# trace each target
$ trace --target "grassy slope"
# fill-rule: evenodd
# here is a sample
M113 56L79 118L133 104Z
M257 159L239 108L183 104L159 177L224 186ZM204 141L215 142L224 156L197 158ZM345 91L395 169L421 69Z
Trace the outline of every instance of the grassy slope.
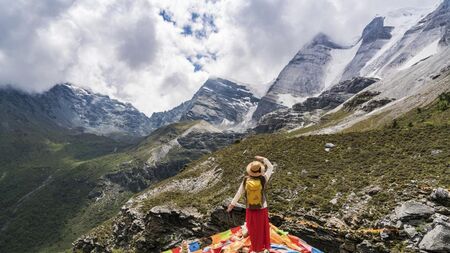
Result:
M449 102L450 92L441 94L442 97L437 99L432 103L424 107L419 107L414 109L397 119L389 121L388 122L380 120L384 115L382 114L374 116L368 119L355 124L344 132L366 131L372 129L381 129L387 127L412 128L435 126L450 125L450 112L449 108L450 100Z
M225 198L232 196L237 188L245 166L255 154L268 157L279 166L271 184L269 194L272 211L283 212L300 208L317 209L323 213L337 210L328 202L339 192L346 196L352 192L356 192L369 185L380 185L384 190L372 200L373 215L379 217L393 207L387 189L393 189L400 192L412 179L433 186L450 186L449 168L450 162L449 155L450 127L430 127L410 130L389 129L369 132L288 138L282 135L267 135L252 137L215 153L216 160L225 171L220 183L193 196L187 196L181 192L170 192L148 200L145 206L149 208L154 205L173 201L182 206L193 205L203 212L218 204ZM186 178L198 175L201 171L196 168L209 169L192 166L174 178ZM337 147L331 152L326 152L323 147L326 142L336 143ZM433 149L439 149L443 152L438 155L430 154ZM173 178L162 183L168 183ZM332 180L336 180L333 185Z
M143 200L143 212L156 205L173 203L179 206L193 206L205 213L213 207L221 204L224 199L233 196L241 180L245 165L256 155L267 156L278 165L269 189L269 198L272 212L287 215L298 210L312 210L324 217L340 213L340 207L352 192L360 195L367 186L381 186L382 190L370 200L364 211L363 218L373 221L389 213L401 201L414 198L416 193L424 188L441 186L450 189L450 123L449 110L439 110L436 102L419 111L415 110L398 119L397 127L393 128L389 125L383 128L368 131L328 135L294 137L290 134L257 135L218 151L211 155L225 172L219 183L192 196L178 191L168 192ZM202 172L212 168L198 165L208 157L193 163L183 173L157 184L162 186L176 179L196 177ZM326 152L323 145L329 141L337 145L331 152ZM329 203L338 193L342 194L336 206ZM432 150L441 150L439 154L433 154Z
M41 247L45 247L50 242L58 241L63 236L61 232L67 221L83 208L83 203L95 180L101 173L100 169L94 173L86 173L82 170L97 170L94 162L86 167L85 163L95 158L112 152L117 149L122 149L124 145L109 139L92 135L79 135L73 136L55 132L54 134L44 135L28 132L19 136L13 134L1 136L2 143L0 147L2 154L6 154L5 149L12 150L7 157L0 159L2 163L0 174L5 175L0 182L0 190L3 194L0 198L0 205L5 208L0 209L0 218L1 224L8 224L6 230L0 233L0 252L35 252Z
M149 150L179 135L197 122L177 123L157 130L141 142L133 146L129 146L106 138L93 135L73 135L50 128L44 131L32 132L36 128L30 127L17 135L1 135L0 154L9 154L0 160L2 164L0 168L0 190L3 194L0 198L0 205L8 208L0 210L0 223L9 222L8 230L0 234L0 252L59 252L70 247L72 242L82 234L115 215L126 200L130 198L132 193L126 191L118 194L107 200L95 202L88 199L88 194L95 186L98 180L102 175L119 169L121 163L131 161L142 163L148 159ZM49 183L31 195L14 211L19 199L40 186L51 175Z

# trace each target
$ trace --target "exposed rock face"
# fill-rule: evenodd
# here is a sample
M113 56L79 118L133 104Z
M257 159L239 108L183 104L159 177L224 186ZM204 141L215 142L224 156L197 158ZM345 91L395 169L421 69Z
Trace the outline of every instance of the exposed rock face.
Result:
M118 246L132 246L138 252L156 252L160 251L164 248L170 248L181 242L185 238L192 238L202 236L199 230L202 224L197 220L200 216L195 209L182 209L166 206L158 206L153 208L146 214L139 213L132 209L124 208L121 212L121 217L114 226L113 234L115 239L114 244Z
M258 122L254 130L259 133L269 133L281 130L287 130L297 128L318 122L321 113L331 110L335 108L346 101L357 93L376 82L379 79L371 78L357 77L350 80L344 81L337 84L330 89L322 93L316 97L310 97L303 102L294 105L292 109L285 108L274 111L263 116Z
M159 146L153 149L158 154L147 161L143 163L130 161L129 163L122 164L119 171L105 175L103 179L118 185L124 189L135 193L143 190L147 188L151 185L162 180L173 176L180 172L186 164L199 158L203 155L208 154L219 149L227 146L244 137L244 134L232 132L212 132L192 130L188 129L186 132L165 141L174 145L165 145L163 142L165 152L160 152ZM109 186L109 183L101 182L96 190L92 194L93 197L101 196L105 186Z
M420 249L424 250L428 252L434 252L439 253L450 252L450 224L439 224L435 227L425 235L419 245Z
M424 25L423 30L426 31L434 29L439 28L445 27L448 28L450 24L450 1L448 0L444 0L438 8L438 9L433 12L425 18L422 22Z
M387 98L383 98L381 99L377 99L371 100L362 107L362 110L368 113L376 109L384 106L396 100L394 99Z
M426 48L438 41L440 45L446 45L448 38L448 31L450 23L450 13L449 2L445 0L437 9L426 16L415 25L405 32L404 36L391 48L375 61L365 67L365 70L363 74L374 73L382 77L398 71L399 67L401 68L407 65L405 68L409 67L408 61L417 56L426 49ZM419 57L416 61L425 61L431 54L424 54L421 60Z
M402 221L407 221L411 220L427 218L429 217L435 212L434 209L424 204L413 201L403 203L400 207L396 207L395 211L397 218Z
M363 31L361 39L361 45L352 61L348 64L341 78L341 81L344 81L360 75L360 71L366 64L382 47L391 37L391 32L394 27L384 26L384 17L376 17L367 25Z
M99 134L127 134L135 136L143 136L148 134L152 130L149 118L135 108L130 104L123 103L103 95L93 93L87 90L68 84L64 84L55 86L47 92L37 97L41 102L43 110L58 124L70 128L81 128L88 132Z
M157 128L168 125L172 123L180 121L183 114L188 109L190 105L190 101L187 101L170 110L162 112L156 112L151 115L150 120L151 118L152 127Z
M260 119L257 125L253 130L259 133L271 133L276 132L282 130L287 130L296 128L301 127L310 123L315 123L313 117L305 117L305 113L295 111L289 108L280 109L265 115ZM318 121L319 117L316 117L317 122Z
M185 102L171 110L166 112L155 113L151 116L151 120L155 122L156 126L158 127L181 120L204 120L215 125L224 124L232 126L240 123L246 120L247 115L257 104L259 100L247 87L221 78L216 78L212 79L208 79L198 91L196 92L191 100Z
M48 91L41 94L27 94L13 90L0 90L1 95L5 104L8 103L18 111L9 111L8 114L15 114L18 118L25 117L29 124L32 119L37 118L32 124L39 122L49 124L54 124L62 128L73 129L84 132L112 136L130 136L139 137L149 134L152 130L150 119L130 104L121 102L99 94L68 84L58 84Z
M308 98L305 102L293 105L293 109L296 111L303 112L315 110L319 109L328 110L333 109L346 101L357 93L379 80L378 79L372 78L357 77L352 79L341 82L330 89L324 92L317 97Z
M331 49L343 49L343 47L331 41L330 38L323 34L319 34L311 42L301 49L289 63L281 72L270 88L267 94L262 98L252 118L258 120L264 115L273 111L287 106L282 104L280 97L284 94L298 98L305 98L313 95L321 91L324 87L324 83L326 67L332 57L330 53Z
M344 103L343 106L344 110L350 111L354 111L360 109L362 105L366 103L372 99L373 98L380 94L380 92L369 91L365 91L358 94L350 100Z
M443 188L437 188L430 194L430 198L435 201L439 203L446 204L450 203L450 195L449 191Z

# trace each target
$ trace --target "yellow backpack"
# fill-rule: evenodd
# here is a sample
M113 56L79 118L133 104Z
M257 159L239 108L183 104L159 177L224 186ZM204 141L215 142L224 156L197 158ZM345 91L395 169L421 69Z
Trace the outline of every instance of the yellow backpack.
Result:
M265 179L262 175L261 177L246 177L244 180L244 184L246 195L246 204L247 208L252 209L259 209L263 207L264 199L265 201L264 191Z

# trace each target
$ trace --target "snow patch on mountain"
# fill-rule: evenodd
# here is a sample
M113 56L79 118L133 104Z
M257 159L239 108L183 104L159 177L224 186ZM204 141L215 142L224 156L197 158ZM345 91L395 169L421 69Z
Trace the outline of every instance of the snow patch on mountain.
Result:
M424 48L418 53L398 69L400 70L404 70L426 59L431 56L436 54L439 50L439 43L440 39L437 39L437 40L433 42Z
M280 104L287 107L292 107L294 104L299 103L300 103L306 100L309 96L303 97L305 96L297 96L290 94L277 94L278 98L278 100L277 100L279 103Z
M418 23L425 15L432 10L429 8L403 8L398 10L389 12L386 17L384 21L386 26L392 26L393 28L391 33L392 37L374 56L366 65L361 71L362 74L372 77L376 75L374 74L379 70L381 66L377 65L379 59L383 55L390 49L398 43L403 37L406 31Z
M255 97L259 98L263 97L267 92L271 85L273 84L274 80L271 81L266 83L249 83L243 82L230 78L225 78L211 75L208 79L221 79L230 81L238 85L243 86L247 89L239 89L246 92L250 91Z
M327 66L325 74L324 82L324 86L323 90L327 90L329 88L333 85L339 82L344 72L347 65L352 61L361 45L361 40L359 43L351 47L342 49L335 49L331 50L330 55L331 53L331 59Z

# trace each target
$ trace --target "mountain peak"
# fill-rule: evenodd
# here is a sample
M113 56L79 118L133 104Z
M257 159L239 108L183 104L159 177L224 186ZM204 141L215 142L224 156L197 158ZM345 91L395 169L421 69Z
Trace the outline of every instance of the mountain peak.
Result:
M383 39L387 40L391 38L392 37L391 32L393 29L393 27L385 26L384 27L384 23L385 17L379 16L377 16L365 27L363 31L362 36L363 43L367 43L372 42L378 39Z
M94 94L92 91L82 88L70 83L61 83L53 86L49 91L50 92L58 92L58 91L66 93L69 92L73 94L84 96L85 95L92 95Z
M332 40L329 36L324 33L321 32L314 36L312 40L307 46L309 47L313 47L317 45L321 45L332 48L343 48L343 47L332 41Z

